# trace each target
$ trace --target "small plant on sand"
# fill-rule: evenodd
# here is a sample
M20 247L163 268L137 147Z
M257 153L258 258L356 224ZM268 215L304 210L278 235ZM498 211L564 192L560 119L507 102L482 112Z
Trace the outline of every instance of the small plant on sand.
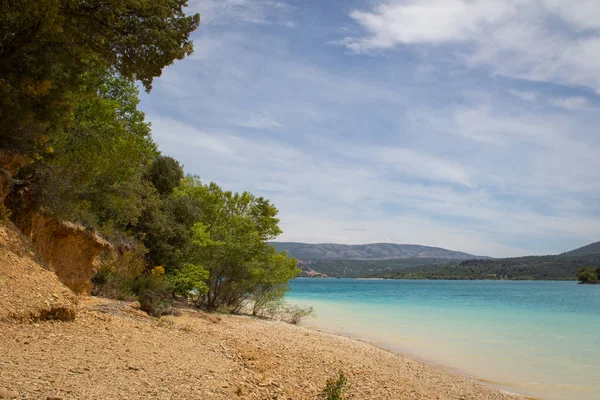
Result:
M346 399L345 394L348 389L348 382L346 377L343 371L340 371L338 378L331 378L327 380L326 385L321 394L321 398L325 400L342 400Z
M292 324L297 324L301 322L304 318L315 315L312 307L302 307L295 305L291 305L293 306L288 306L283 309L282 318L285 321Z
M156 323L156 326L162 328L173 329L175 325L176 324L172 321L167 319L161 318L159 318Z
M1 204L0 205L0 223L3 223L8 221L11 216L11 210L6 207L5 205Z

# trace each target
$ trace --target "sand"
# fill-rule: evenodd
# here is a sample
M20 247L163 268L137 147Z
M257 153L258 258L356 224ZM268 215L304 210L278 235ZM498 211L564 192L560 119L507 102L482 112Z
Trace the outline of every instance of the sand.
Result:
M183 310L180 316L152 318L124 302L91 297L80 297L77 318L74 322L53 321L30 323L0 322L0 394L13 392L23 399L317 399L327 379L333 377L341 370L347 375L350 386L347 399L403 399L505 400L519 398L443 370L379 348L364 342L285 323L240 316L209 314L194 310Z

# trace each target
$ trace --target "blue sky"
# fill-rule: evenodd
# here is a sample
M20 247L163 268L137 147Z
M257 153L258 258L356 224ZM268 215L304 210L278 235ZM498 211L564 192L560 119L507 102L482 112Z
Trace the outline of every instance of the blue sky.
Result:
M247 190L271 199L279 209L283 234L278 240L354 244L376 242L416 243L493 256L559 253L600 239L600 8L595 0L388 0L378 1L288 0L190 0L190 11L201 13L202 24L194 34L195 54L166 69L149 95L142 95L142 107L153 126L153 134L163 153L182 161L186 171L235 191Z

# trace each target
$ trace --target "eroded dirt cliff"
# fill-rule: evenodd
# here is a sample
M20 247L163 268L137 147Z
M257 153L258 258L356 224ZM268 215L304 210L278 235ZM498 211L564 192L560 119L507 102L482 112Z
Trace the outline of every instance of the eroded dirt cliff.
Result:
M39 320L50 319L71 320L75 319L76 298L72 291L62 284L54 273L46 269L39 255L31 243L11 221L0 222L0 320Z

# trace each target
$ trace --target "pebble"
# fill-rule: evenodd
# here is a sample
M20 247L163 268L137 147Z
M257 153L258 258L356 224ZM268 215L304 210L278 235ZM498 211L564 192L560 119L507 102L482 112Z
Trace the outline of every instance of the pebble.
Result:
M18 392L1 389L0 390L0 398L6 398L11 399L20 397L19 396Z

